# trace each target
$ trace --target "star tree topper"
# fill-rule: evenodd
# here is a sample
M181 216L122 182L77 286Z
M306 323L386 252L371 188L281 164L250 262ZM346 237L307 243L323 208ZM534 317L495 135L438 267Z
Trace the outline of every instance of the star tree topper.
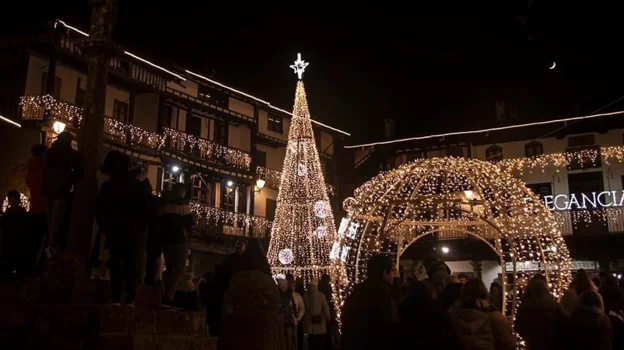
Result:
M294 63L294 65L290 65L290 66L298 76L298 79L301 80L306 67L310 64L309 63L302 60L301 57L301 53L297 53L297 59Z

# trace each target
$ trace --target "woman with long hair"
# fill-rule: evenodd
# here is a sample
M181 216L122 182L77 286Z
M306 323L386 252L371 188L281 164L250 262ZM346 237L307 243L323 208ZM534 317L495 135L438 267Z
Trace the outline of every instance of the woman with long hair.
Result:
M580 269L576 274L573 279L571 283L569 288L565 291L561 299L561 303L564 308L568 314L572 313L576 307L578 303L578 299L581 294L588 291L592 291L597 292L598 290L589 277L588 273L584 269Z

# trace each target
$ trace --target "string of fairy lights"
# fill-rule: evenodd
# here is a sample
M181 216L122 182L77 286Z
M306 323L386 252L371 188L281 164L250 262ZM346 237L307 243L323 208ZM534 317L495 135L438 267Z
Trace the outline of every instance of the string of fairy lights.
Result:
M169 138L173 146L183 150L189 149L191 151L198 150L202 158L213 160L219 160L224 161L228 164L245 170L249 170L251 163L251 157L249 153L235 149L192 135L169 128L163 128L164 136Z
M169 128L164 128L164 136L112 118L105 118L105 133L107 137L123 142L129 141L133 146L142 146L158 150L162 150L168 138L174 147L182 149L188 146L190 151L199 150L202 157L213 161L224 162L231 166L245 170L249 170L251 165L251 155L247 152L226 146ZM39 114L32 111L48 112L50 119L66 122L79 127L82 120L83 109L58 100L48 94L41 96L22 96L20 102L23 119L27 119L32 114Z
M199 229L211 226L227 225L241 230L238 231L232 230L232 233L237 232L242 235L245 229L249 228L250 232L253 232L254 236L264 236L271 230L272 222L263 217L254 216L244 213L227 211L222 209L208 206L193 201L190 206L196 222L195 228Z
M348 214L339 224L338 237L333 243L330 256L337 273L334 277L335 298L340 306L355 284L363 280L366 274L366 261L374 254L387 254L396 259L405 248L414 241L429 234L440 232L458 232L476 236L489 244L501 258L501 266L510 261L515 265L525 262L536 262L540 273L544 274L554 295L559 297L567 287L571 279L571 260L556 219L541 202L539 198L507 169L490 162L460 158L432 158L412 162L377 176L357 189L353 198L348 198L343 205ZM512 270L513 279L509 281L503 272L502 279L509 287L505 291L510 297L506 307L513 320L521 300L522 288L533 272Z
M267 167L257 166L256 171L257 177L266 181L266 185L271 188L279 188L281 177L282 172L278 170L266 168ZM333 197L335 194L335 187L330 184L326 184L326 187L328 196ZM297 173L303 173L300 168Z
M271 231L271 238L267 256L274 276L281 276L289 273L302 278L306 282L313 278L319 278L323 274L335 274L336 267L332 265L329 255L331 245L337 238L336 230L313 132L304 84L300 79L296 87L293 112L284 162L281 174L275 217ZM300 54L292 67L301 79L307 63L303 61Z

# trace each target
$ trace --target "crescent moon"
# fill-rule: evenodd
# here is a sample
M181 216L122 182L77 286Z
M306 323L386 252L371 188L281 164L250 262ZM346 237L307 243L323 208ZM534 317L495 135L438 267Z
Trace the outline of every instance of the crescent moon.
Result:
M556 68L556 62L553 61L553 63L551 67L549 67L549 70L552 70Z

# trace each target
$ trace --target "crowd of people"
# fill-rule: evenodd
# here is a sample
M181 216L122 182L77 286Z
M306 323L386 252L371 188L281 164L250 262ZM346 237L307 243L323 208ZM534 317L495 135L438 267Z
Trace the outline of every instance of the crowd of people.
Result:
M515 349L522 340L528 350L545 349L624 349L624 294L613 275L602 274L598 286L590 280L586 271L581 270L577 272L571 285L559 302L554 298L543 275L537 274L528 283L517 312L513 330L509 318L501 313L502 289L498 283L493 283L488 291L480 279L468 279L463 283L452 276L445 264L438 262L429 265L427 269L428 278L411 284L404 297L396 293L396 273L393 262L386 256L378 255L368 260L367 279L356 287L345 302L342 314L342 349L380 349L384 348L405 349Z
M580 270L559 300L554 297L544 276L538 274L532 277L523 292L512 329L511 316L502 313L505 300L501 285L493 281L488 290L480 279L470 279L464 275L453 276L447 265L434 259L425 261L426 278L404 286L402 274L391 259L383 255L373 256L368 262L366 280L354 288L345 300L339 323L329 275L307 281L293 275L273 276L262 243L255 239L238 241L234 251L214 271L199 277L187 273L188 240L187 235L194 223L184 184L176 184L159 196L154 195L144 168L132 163L127 156L117 151L110 151L100 168L101 182L95 204L95 219L93 247L90 260L93 270L92 278L109 282L110 292L100 302L133 306L139 285L153 286L151 296L158 307L205 311L208 335L219 337L219 349L256 349L313 350L340 348L347 350L376 349L516 349L521 338L527 349L624 349L624 293L615 276L604 273L592 281L586 271ZM25 177L30 193L30 211L25 210L19 191L8 192L8 203L0 220L0 278L31 278L39 273L44 262L65 249L74 187L82 179L82 155L73 149L71 133L62 133L49 149L42 145L33 146Z
M82 178L82 155L72 147L73 136L69 133L61 133L50 148L40 144L31 147L31 156L25 170L25 181L31 193L29 204L24 202L19 191L13 189L7 193L8 204L4 210L0 224L0 279L5 280L13 278L26 279L37 276L40 272L44 262L52 256L65 249L69 227L70 208L73 195L73 188ZM25 205L30 207L27 212Z

